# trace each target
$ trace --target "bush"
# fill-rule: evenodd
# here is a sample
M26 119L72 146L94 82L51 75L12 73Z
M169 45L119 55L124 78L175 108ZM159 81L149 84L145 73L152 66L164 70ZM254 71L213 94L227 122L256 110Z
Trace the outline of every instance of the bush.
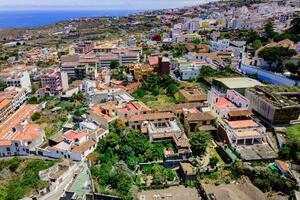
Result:
M192 151L195 156L199 156L203 155L206 149L209 145L212 139L212 136L210 132L206 132L198 131L199 132L191 133L190 142Z
M22 160L18 157L14 157L13 159L9 161L9 167L10 171L15 172L19 165L20 165L21 161Z
M35 112L31 117L32 122L33 121L36 121L40 119L41 117L41 113L39 112Z

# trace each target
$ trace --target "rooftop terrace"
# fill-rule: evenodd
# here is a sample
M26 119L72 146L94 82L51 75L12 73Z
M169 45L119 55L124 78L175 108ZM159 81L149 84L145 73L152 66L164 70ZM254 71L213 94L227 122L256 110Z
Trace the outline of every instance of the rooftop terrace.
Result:
M294 86L257 86L253 88L248 89L250 90L249 91L257 95L269 103L277 107L294 106L300 106L300 87Z

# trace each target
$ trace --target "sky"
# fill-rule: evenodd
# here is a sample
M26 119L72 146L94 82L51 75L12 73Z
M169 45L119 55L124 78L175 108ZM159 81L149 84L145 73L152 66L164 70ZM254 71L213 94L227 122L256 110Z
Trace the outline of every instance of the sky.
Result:
M23 10L38 9L82 9L105 10L121 9L128 10L146 10L166 8L174 8L187 6L210 2L215 0L0 0L0 9L5 10L12 10L19 9Z

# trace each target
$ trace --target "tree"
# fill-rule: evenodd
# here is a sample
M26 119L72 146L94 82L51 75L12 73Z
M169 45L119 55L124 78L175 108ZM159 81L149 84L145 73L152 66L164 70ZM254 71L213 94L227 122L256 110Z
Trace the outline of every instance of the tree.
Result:
M118 61L114 60L110 62L110 67L111 69L115 69L119 67L120 65Z
M0 80L0 91L4 91L4 90L6 87L6 85L4 81Z
M171 83L167 88L167 94L170 96L174 96L175 93L178 92L179 88L177 87L178 86L173 83Z
M168 181L173 181L175 178L175 174L173 170L171 169L166 168L164 171L164 175Z
M262 48L262 44L261 40L258 39L254 41L252 45L253 49L256 50L260 48L261 46Z
M240 177L243 173L244 166L242 161L238 160L234 162L231 166L231 171L233 176L237 178L238 177Z
M209 164L213 167L215 167L217 165L218 161L219 161L217 157L214 156L210 158L210 160Z
M297 54L295 50L286 48L279 46L275 46L277 47L267 47L258 52L258 56L264 59L269 65L270 70L273 63L277 64L278 67L282 66L282 62L286 59L287 59Z
M33 121L36 121L40 119L41 117L41 113L39 112L35 112L31 117L32 122Z
M270 19L269 19L264 28L265 35L266 39L272 39L274 36L274 32L275 34L274 29L274 25L272 20Z
M298 72L299 70L298 66L291 62L289 62L285 64L285 68L290 72L294 74Z
M132 179L131 178L126 172L119 170L113 174L110 179L110 185L118 191L122 196L126 196L128 195L130 190L133 183Z
M39 102L37 98L37 97L34 96L32 97L28 100L28 104L38 104Z
M192 151L195 156L200 156L204 154L212 139L212 136L210 132L205 132L199 131L197 132L191 133L190 142Z
M194 38L192 42L193 44L197 45L201 43L201 42L200 38Z
M252 30L250 30L247 37L247 44L248 44L252 43L253 45L254 41L259 40L261 40L261 38L258 34L258 33Z
M294 34L299 35L300 33L300 18L298 17L294 19L291 21L291 29L290 27L289 32L290 32Z
M178 58L178 57L182 57L187 51L187 50L184 44L181 44L177 45L174 49L173 53L173 57Z

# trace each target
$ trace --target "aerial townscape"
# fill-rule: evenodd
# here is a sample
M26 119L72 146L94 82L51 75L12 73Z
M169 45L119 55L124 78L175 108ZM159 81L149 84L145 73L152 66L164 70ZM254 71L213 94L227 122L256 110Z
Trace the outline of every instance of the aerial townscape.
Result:
M156 200L300 200L300 0L222 0L203 4L178 8L150 10L117 17L82 17L30 28L0 28L0 200L117 200L121 199Z

